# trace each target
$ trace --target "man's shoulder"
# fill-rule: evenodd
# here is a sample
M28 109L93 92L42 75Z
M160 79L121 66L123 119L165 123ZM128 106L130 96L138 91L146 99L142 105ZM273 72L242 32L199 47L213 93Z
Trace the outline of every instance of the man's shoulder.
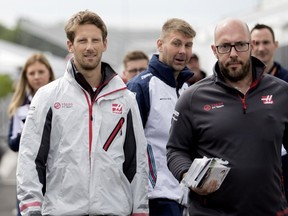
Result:
M154 75L149 71L148 70L141 72L141 73L134 77L130 80L129 80L127 84L128 88L131 88L129 87L137 85L139 86L144 85L148 82L149 82L151 78Z
M277 69L277 73L275 75L276 77L285 81L288 82L288 70L281 65L280 63L276 62L273 63L276 65Z
M40 100L44 100L44 101L50 98L50 97L58 95L59 97L59 93L64 94L67 90L64 89L69 89L70 92L72 90L68 86L64 88L67 84L65 79L62 77L59 78L45 85L38 89L39 90L35 93L39 96L37 97L43 98Z
M285 76L285 74L279 74L279 73L275 75L268 74L264 74L265 79L267 82L267 79L269 84L273 83L277 86L281 85L282 86L287 88L288 86L288 72Z

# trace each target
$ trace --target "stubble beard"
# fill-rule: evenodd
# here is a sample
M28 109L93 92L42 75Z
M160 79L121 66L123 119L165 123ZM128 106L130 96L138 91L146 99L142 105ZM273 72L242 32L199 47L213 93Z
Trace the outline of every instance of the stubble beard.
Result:
M219 67L222 74L225 78L232 82L237 82L242 80L249 74L250 70L251 63L249 59L244 65L242 61L242 67L238 69L234 70L228 68L228 63L227 66L222 64L221 62L219 65Z
M79 61L80 66L83 70L88 71L95 70L93 69L97 68L100 63L100 60L98 59L92 62L87 62L83 60Z

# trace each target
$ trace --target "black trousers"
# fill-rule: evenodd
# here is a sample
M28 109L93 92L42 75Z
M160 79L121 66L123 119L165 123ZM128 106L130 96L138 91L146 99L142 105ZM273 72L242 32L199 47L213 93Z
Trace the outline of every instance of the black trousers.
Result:
M287 202L288 202L288 154L287 154L283 156L282 157L282 169L283 181L285 194Z
M184 210L183 206L175 201L163 198L160 198L156 199L149 199L149 215L152 216L183 216L183 210Z

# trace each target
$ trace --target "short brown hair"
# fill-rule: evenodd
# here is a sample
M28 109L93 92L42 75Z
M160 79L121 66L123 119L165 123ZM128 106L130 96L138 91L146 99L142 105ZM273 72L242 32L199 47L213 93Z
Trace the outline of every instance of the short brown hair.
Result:
M198 61L199 61L199 57L195 54L193 53L190 59L194 59Z
M128 52L125 56L123 62L123 63L126 68L127 63L131 61L137 60L141 60L144 59L148 61L149 61L149 57L142 51L136 50L134 51Z
M73 43L74 41L75 36L75 32L80 25L88 24L92 24L99 28L102 32L102 37L103 41L106 40L108 34L106 25L105 24L101 18L100 16L93 12L86 10L84 11L80 11L72 16L68 21L65 27L65 30L67 39Z
M252 29L250 32L251 33L255 30L259 30L266 29L270 32L272 36L273 42L275 42L275 35L273 30L270 26L263 24L256 24Z
M186 36L194 38L196 36L196 32L195 31L189 23L181 19L176 18L172 18L168 20L167 20L162 27L161 37L162 39L164 38L172 32L179 32L185 35Z

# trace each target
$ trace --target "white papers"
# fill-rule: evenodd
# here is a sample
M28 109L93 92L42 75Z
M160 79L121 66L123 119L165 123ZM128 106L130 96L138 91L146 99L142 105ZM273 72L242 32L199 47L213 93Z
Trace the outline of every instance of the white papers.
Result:
M194 160L184 178L183 178L181 183L188 187L193 187L193 188L197 187L201 188L207 184L209 184L210 181L215 180L217 181L218 189L224 180L226 176L230 170L230 168L226 166L229 163L226 161L224 161L218 158L210 158L205 157L201 158L198 158L194 159Z

